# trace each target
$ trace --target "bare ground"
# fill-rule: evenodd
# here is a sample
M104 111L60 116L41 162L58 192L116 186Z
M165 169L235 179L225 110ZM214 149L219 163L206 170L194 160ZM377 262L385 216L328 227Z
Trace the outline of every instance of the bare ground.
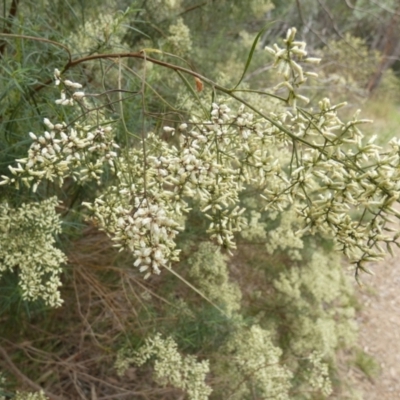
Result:
M395 400L400 399L400 272L399 267L400 249L396 249L394 257L388 255L385 261L373 266L374 276L363 276L364 287L355 289L359 292L359 300L364 307L358 317L360 336L360 347L368 354L374 357L380 367L381 371L377 376L370 378L363 374L356 373L354 377L363 391L363 400Z

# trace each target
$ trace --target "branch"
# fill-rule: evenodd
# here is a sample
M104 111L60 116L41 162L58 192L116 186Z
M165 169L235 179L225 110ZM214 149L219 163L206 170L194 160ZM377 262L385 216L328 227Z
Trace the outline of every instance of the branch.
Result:
M11 27L13 18L16 16L19 0L13 0L11 4L9 13L7 18L8 20L6 24L2 33L6 34L11 32ZM0 43L0 58L4 57L3 56L4 50L5 52L6 41L2 40Z
M4 33L0 33L0 36L2 36L14 38L18 38L32 40L50 44L63 48L68 54L68 61L70 64L72 57L69 48L61 43L47 39L38 37L19 34L14 34L3 32ZM0 47L0 56L2 52Z
M205 2L198 4L190 7L186 9L177 15L183 15L196 9L203 7L205 4L206 6L208 2Z
M8 366L9 370L13 372L16 377L21 381L26 384L33 389L37 391L44 391L46 396L50 398L48 399L55 400L63 400L63 398L44 390L42 387L31 380L19 370L15 364L12 361L8 355L8 354L4 348L0 346L0 353L4 360Z

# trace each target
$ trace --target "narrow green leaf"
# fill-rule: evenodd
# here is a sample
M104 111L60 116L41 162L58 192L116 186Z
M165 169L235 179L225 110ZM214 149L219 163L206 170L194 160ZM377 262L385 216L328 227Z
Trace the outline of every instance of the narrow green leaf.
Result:
M258 33L253 43L248 57L246 63L243 73L239 81L233 89L231 89L232 91L236 89L240 84L244 78L245 75L251 63L253 56L255 50L258 42L263 33L264 33L271 24L275 23L275 21L271 21Z

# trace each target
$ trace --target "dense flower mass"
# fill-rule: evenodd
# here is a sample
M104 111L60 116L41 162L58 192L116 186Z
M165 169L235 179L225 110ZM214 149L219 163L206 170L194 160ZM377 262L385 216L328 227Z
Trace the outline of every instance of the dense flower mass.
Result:
M244 209L240 207L239 195L249 184L261 189L266 209L282 212L291 204L303 222L298 234L308 231L334 236L338 247L360 268L364 268L364 262L376 260L384 255L382 244L389 245L398 238L384 233L386 224L391 215L399 215L392 206L399 196L399 142L396 138L391 141L389 150L385 151L373 143L373 138L364 144L358 126L368 121L356 119L346 123L340 120L337 113L338 106L333 106L325 99L319 103L320 109L312 115L300 109L286 110L269 116L267 121L247 112L241 107L235 112L225 105L214 104L210 121L191 120L180 132L180 147L167 146L152 134L146 139L147 155L147 165L146 178L150 192L157 188L158 197L168 198L177 216L186 210L185 198L193 198L210 221L209 230L210 236L219 244L231 249L235 247L234 232L242 229L246 222L242 216ZM275 156L280 152L282 157Z
M50 198L40 203L23 204L18 208L12 208L6 203L0 204L0 274L8 270L18 269L19 275L19 283L24 300L32 300L42 299L46 304L52 307L59 307L62 303L59 290L60 285L61 265L66 261L66 257L61 251L54 247L55 240L54 235L60 232L61 228L59 217L54 210L58 203L57 198Z
M26 158L17 159L17 166L8 166L12 176L3 176L0 185L9 184L14 184L18 186L21 182L35 191L42 180L55 181L62 185L66 177L71 177L82 183L88 180L100 180L104 167L107 163L113 169L119 146L115 143L111 127L95 126L81 126L77 123L72 127L63 122L54 124L46 117L43 122L47 129L42 136L29 131L32 142ZM80 91L72 93L68 98L64 88L61 92L61 98L56 100L56 104L64 106L74 105L74 100L83 98L85 93ZM62 79L60 72L57 68L54 74L56 87L61 84L66 88L73 89L82 89L82 84Z
M282 47L266 48L275 58L277 67L284 79L276 90L288 90L286 103L267 114L248 104L248 108L228 101L221 104L213 103L209 118L193 117L185 123L164 127L164 133L178 135L178 143L171 145L153 133L144 136L139 147L133 147L118 156L111 127L88 127L43 121L48 129L42 136L30 133L32 141L27 158L17 159L17 166L9 166L11 176L3 176L2 184L26 184L36 190L42 180L56 181L61 185L65 177L70 176L82 183L92 178L99 182L105 165L109 165L117 180L87 206L100 227L110 235L118 247L129 250L135 259L134 265L147 274L158 273L178 258L175 239L189 209L189 200L210 220L208 231L212 240L230 251L235 248L235 233L243 229L247 224L240 201L240 193L250 186L259 190L267 210L284 211L290 206L303 221L297 233L317 232L334 237L337 245L359 268L364 269L365 262L379 259L385 254L381 244L389 246L398 239L385 233L390 216L400 214L392 207L400 195L400 140L393 139L387 152L374 144L372 139L365 143L359 125L366 122L355 116L352 121L342 122L337 111L343 104L331 105L327 98L319 102L319 110L307 110L295 106L297 99L304 100L297 91L310 74L303 71L301 63L314 63L319 60L307 57L304 43L295 41L295 29L290 29ZM83 98L82 85L63 78L57 69L55 75L56 84L62 86L60 105L74 105L74 100Z
M64 124L53 124L46 118L44 122L49 129L40 137L30 131L29 135L33 142L28 151L28 157L17 160L17 167L10 166L11 177L3 175L0 184L14 183L18 185L20 181L28 186L32 186L35 192L41 180L58 181L61 185L66 177L72 177L81 182L91 179L99 181L103 170L103 166L106 162L113 167L113 161L117 155L116 150L117 146L113 141L110 128L97 127L93 129L89 127L81 127L69 128Z
M273 398L277 400L289 400L290 396L289 392L290 384L291 372L284 367L280 365L280 361L281 351L278 347L274 346L269 332L254 324L250 329L247 328L238 330L227 343L225 351L232 356L230 364L232 384L234 391L232 398L237 400L248 397L253 390L260 394L260 398L264 399Z
M130 250L135 258L134 266L139 268L140 272L146 272L146 277L152 273L159 274L162 267L168 267L171 260L176 260L179 253L175 248L174 238L178 232L179 224L172 219L171 213L166 204L155 199L135 197L135 192L129 193L126 189L120 191L116 194L97 199L93 205L87 204L88 208L94 213L94 217L98 220L100 227L112 235L117 247ZM133 204L129 204L132 200Z
M151 359L155 359L154 365L155 377L156 381L163 385L169 385L184 390L187 394L189 400L207 400L212 391L210 387L204 382L206 375L209 371L209 365L208 361L197 361L195 357L190 355L182 356L178 351L177 345L172 338L163 339L159 333L154 336L147 338L143 346L137 352L132 352L120 351L115 366L119 375L123 375L132 363L139 367Z

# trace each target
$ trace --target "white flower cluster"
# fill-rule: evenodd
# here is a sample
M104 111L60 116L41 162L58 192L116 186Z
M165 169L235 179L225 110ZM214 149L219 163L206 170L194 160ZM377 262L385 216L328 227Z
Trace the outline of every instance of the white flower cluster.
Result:
M118 146L114 141L111 127L104 127L98 126L94 127L77 125L70 127L63 123L53 124L49 119L45 118L44 123L47 129L41 137L30 131L29 135L33 142L30 147L26 158L17 159L17 167L9 166L11 176L2 175L0 185L15 184L18 188L20 181L35 191L42 180L56 181L61 185L66 177L72 177L80 182L92 179L99 181L103 172L104 165L108 163L113 169L117 153ZM78 87L79 84L65 80L64 85ZM59 104L65 105L64 100L72 104L73 98L60 100ZM56 83L59 78L59 71L56 70Z
M307 57L307 52L305 51L306 43L301 41L295 41L296 28L290 28L284 41L286 48L281 48L276 44L272 47L265 47L265 50L274 56L275 60L275 65L279 74L283 75L284 81L277 85L276 89L282 87L286 87L289 92L288 102L295 106L297 98L302 101L308 103L310 99L296 92L296 88L305 82L308 76L318 76L313 72L304 72L302 67L296 60L296 59L309 64L317 64L320 62L320 58Z
M176 245L174 239L178 232L179 224L171 217L171 213L163 202L159 202L154 198L136 196L136 191L131 192L126 189L122 189L113 197L109 195L97 198L93 204L85 203L90 210L94 213L94 217L98 220L101 228L111 234L116 246L131 251L135 258L134 266L139 268L140 272L146 272L145 279L152 273L159 274L161 267L167 267L172 260L176 260L180 251L174 250ZM120 201L119 196L125 196L124 201Z
M164 18L171 18L179 14L182 10L182 0L147 0L146 3L146 10L149 15L155 14L159 19L161 15Z
M189 400L207 400L212 391L210 387L205 382L206 375L209 371L209 364L206 360L198 362L195 357L191 355L183 356L178 352L177 346L172 338L163 339L160 334L156 334L154 337L146 338L144 345L136 352L127 356L126 351L119 351L115 365L119 375L122 376L130 364L141 366L149 360L155 358L154 366L155 378L158 383L162 385L170 385L173 387L181 389L186 392Z
M332 393L333 389L332 388L332 384L329 375L328 365L323 362L322 355L317 352L313 352L308 359L311 364L311 377L309 381L311 385L314 389L320 390L324 396L329 397Z
M61 95L60 99L56 100L55 103L59 105L66 106L70 106L74 105L74 100L82 99L86 94L82 91L76 91L72 93L71 97L67 97L67 93L65 89L73 90L78 89L82 89L82 84L65 79L62 78L61 73L58 69L55 69L54 72L55 85L58 86L63 83L64 89L61 90Z
M57 198L51 198L36 204L22 204L19 208L13 209L6 203L0 204L0 273L17 268L19 272L19 284L24 299L31 300L43 299L46 304L52 307L59 307L62 303L59 290L61 284L60 278L61 270L61 264L66 261L66 257L61 251L54 247L54 235L60 232L61 228L59 217L54 210L58 203Z
M289 392L291 385L290 380L292 376L291 372L280 363L281 349L275 346L272 341L270 333L257 325L253 325L250 329L246 328L240 329L236 332L228 342L226 346L227 353L230 354L229 361L229 375L231 380L230 385L233 394L229 397L235 400L246 398L255 390L259 395L261 399L290 400Z
M308 250L312 253L310 261L303 260L298 267L293 267L281 272L278 279L273 280L272 284L275 289L274 301L277 308L286 308L292 311L285 316L285 326L290 326L290 334L287 338L291 350L300 357L307 357L310 352L317 351L328 359L334 359L336 350L340 347L353 345L356 339L357 328L354 322L354 308L351 303L351 287L348 281L343 276L340 253L325 253L315 247Z
M319 110L304 110L294 105L291 111L286 109L279 113L272 113L267 116L272 126L266 133L274 135L276 139L287 145L284 153L291 154L290 163L280 163L274 176L269 175L269 179L262 196L267 202L266 208L282 211L292 204L305 223L305 227L295 234L300 235L307 231L314 233L318 231L329 236L334 236L339 249L345 253L357 267L357 271L366 269L364 263L381 259L385 253L382 244L386 245L389 252L391 243L400 244L396 241L400 235L390 235L390 228L386 226L393 216L400 217L400 213L392 206L400 198L400 141L393 138L388 151L374 144L375 137L365 143L359 125L370 121L358 118L358 112L350 122L342 122L337 113L344 104L331 105L329 99L323 99L319 104ZM293 28L288 31L285 50L276 45L266 49L274 55L278 66L282 71L292 100L299 96L295 92L296 87L303 83L308 73L302 73L302 66L294 61L296 57L310 63L318 62L318 59L306 58L304 43L295 41L294 36L296 32Z
M18 186L20 181L35 191L42 180L56 181L61 185L66 177L72 177L81 182L93 179L99 181L103 172L104 163L114 167L114 159L118 156L115 150L119 147L114 142L110 127L97 127L93 129L89 127L81 127L69 128L64 124L53 124L46 118L45 123L49 129L41 137L31 132L29 134L33 142L28 151L28 157L17 160L17 167L9 166L12 175L10 177L3 175L0 185L9 184L14 184Z
M300 219L293 209L289 209L284 213L282 214L279 227L268 232L268 238L266 246L267 251L272 254L279 248L286 251L284 252L293 260L301 260L301 255L300 250L303 249L304 244L302 238L296 232L298 227L301 223Z
M251 114L245 113L243 108L233 115L227 106L213 104L212 119L205 122L191 121L191 130L186 123L177 127L180 134L180 147L171 146L159 139L153 134L149 134L144 143L146 154L137 149L133 150L119 158L118 171L117 175L119 186L112 187L91 205L87 204L100 226L113 237L117 244L130 250L138 259L134 263L144 271L159 273L159 267L167 264L170 260L177 259L177 252L173 241L184 215L188 212L187 199L193 199L211 222L208 231L212 239L229 249L235 248L234 232L239 231L246 221L242 216L244 209L239 208L239 193L244 187L239 174L241 166L236 161L236 154L246 143L250 136L262 127L253 123ZM146 207L162 210L166 230L161 229L158 223L152 227ZM241 135L237 139L235 127L241 131ZM172 132L176 128L166 127L165 130ZM260 141L262 137L260 132L256 135Z
M15 400L49 400L49 399L45 394L43 391L35 392L25 392L17 391L15 395L16 396L12 398Z
M253 242L256 243L261 241L265 242L267 235L266 228L265 224L260 222L261 217L261 213L252 210L248 219L248 223L246 227L241 231L240 235L249 242Z
M305 220L305 228L300 233L308 230L312 232L318 231L328 235L334 235L340 249L362 270L365 261L374 261L384 256L385 252L381 245L395 242L400 235L392 236L384 231L391 232L386 225L391 216L400 216L393 206L400 196L400 151L400 140L394 139L389 143L390 148L386 151L373 143L374 138L363 144L363 136L357 126L367 121L355 119L345 124L337 116L337 107L333 106L326 99L320 103L320 112L310 116L300 111L295 115L287 114L288 131L294 132L299 142L295 143L296 163L285 177L287 181L286 188L280 187L276 190L266 189L264 195L270 206L277 207L280 201L293 201L298 213Z
M184 55L191 51L192 46L192 42L190 36L190 31L189 26L185 25L182 18L178 18L175 24L174 24L169 27L169 31L170 35L166 38L167 42L173 47L174 52L178 55Z

